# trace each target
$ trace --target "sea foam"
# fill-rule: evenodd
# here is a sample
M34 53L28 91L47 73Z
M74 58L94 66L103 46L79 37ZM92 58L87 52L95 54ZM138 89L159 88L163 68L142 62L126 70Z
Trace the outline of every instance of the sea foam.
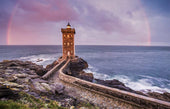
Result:
M47 65L52 63L53 61L58 59L59 55L60 54L41 54L39 55L34 55L23 57L18 58L19 60L26 61L30 61L39 65L43 65L43 67L46 67ZM40 60L42 61L37 61Z
M163 81L161 82L165 81L169 82L169 80L167 80L160 78L156 78L148 76L142 75L140 75L142 78L135 80L131 79L129 76L123 75L118 75L110 76L106 74L100 73L98 73L98 69L94 67L91 65L89 65L89 68L84 70L85 71L88 73L93 73L95 78L105 80L111 80L116 79L120 81L126 85L126 86L131 88L132 89L137 91L141 91L145 93L150 92L160 92L158 93L169 92L170 94L170 89L169 89L165 87L159 87L153 84L156 84L154 83L156 80L160 82Z

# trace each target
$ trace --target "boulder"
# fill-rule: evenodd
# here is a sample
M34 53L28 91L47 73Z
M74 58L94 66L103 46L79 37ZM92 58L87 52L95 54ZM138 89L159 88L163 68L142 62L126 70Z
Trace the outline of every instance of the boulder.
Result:
M78 58L70 62L69 67L72 73L73 72L78 73L82 71L84 69L88 68L88 63L84 60L82 58ZM75 74L73 73L73 75L77 75Z
M51 93L56 94L62 94L64 92L64 88L65 88L62 84L54 83L47 83L49 82L41 79L33 79L35 80L31 80L32 86L32 91L36 92L38 94L43 94L47 95Z
M50 85L51 89L54 95L55 94L63 94L64 92L65 86L61 85L63 84L54 83Z
M42 76L48 72L43 68L41 69L36 69L36 71L35 71L37 75Z
M10 89L6 87L8 86L0 85L0 98L5 97L11 96L14 95L13 91Z
M37 93L40 94L44 93L42 94L47 93L48 93L48 90L42 85L40 84L42 83L37 82L33 82L32 85L33 85L32 90Z
M23 78L25 78L29 75L27 74L15 74L14 77Z
M71 60L67 68L65 70L64 68L64 73L68 74L69 75L74 76L78 78L80 78L84 80L86 80L92 82L94 78L92 73L87 73L82 70L88 68L88 63L84 60L81 58L76 58L73 60Z
M55 66L59 63L56 59L52 64L47 65L45 69L46 69L47 73L49 71Z
M35 71L37 75L42 76L47 72L46 69L43 68L43 66L37 65L31 64L33 65L27 66L30 70L34 70Z
M40 83L47 91L51 91L51 88L49 84L45 83Z
M83 71L81 72L77 75L75 76L82 79L88 81L92 82L94 78L93 74L91 73L87 73Z
M96 83L99 84L104 85L109 87L116 88L127 91L132 92L134 92L131 88L127 87L121 82L120 81L115 79L111 80L105 80L95 79Z

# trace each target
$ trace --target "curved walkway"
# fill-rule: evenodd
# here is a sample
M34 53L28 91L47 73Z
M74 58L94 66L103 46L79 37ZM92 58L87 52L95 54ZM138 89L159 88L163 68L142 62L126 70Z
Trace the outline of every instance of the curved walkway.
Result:
M60 68L58 76L59 76L59 79L63 81L64 85L67 85L70 89L76 89L72 91L74 92L68 92L71 93L73 96L75 93L75 97L78 93L79 100L80 99L86 100L98 105L103 105L104 107L117 108L144 108L165 109L170 109L170 102L168 102L152 98L144 96L137 94L132 93L114 88L112 88L98 84L97 84L80 79L72 76L67 75L63 73L63 70L67 69L67 67L70 61L70 59L69 58L61 68Z
M43 76L43 77L41 78L46 79L50 78L53 74L59 70L60 70L60 69L66 62L66 60L62 60L61 62L54 67L44 75Z

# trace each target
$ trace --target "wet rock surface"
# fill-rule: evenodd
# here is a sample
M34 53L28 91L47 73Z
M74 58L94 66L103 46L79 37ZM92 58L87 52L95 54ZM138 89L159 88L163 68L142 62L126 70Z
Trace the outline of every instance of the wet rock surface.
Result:
M121 89L119 90L124 90L130 92L134 92L131 88L127 87L121 82L120 81L115 79L111 80L105 80L95 79L95 82L98 84L104 85L109 87L116 88Z
M69 67L71 71L72 73L73 71L73 75L77 75L75 74L78 73L82 71L84 69L88 68L88 63L84 60L81 58L76 58L75 60L71 60Z
M45 69L47 70L45 71L49 71L59 63L56 59L55 61L52 62L54 63L47 65Z
M82 70L88 68L88 63L84 60L82 58L78 58L74 60L71 60L69 64L67 70L66 68L65 73L71 76L73 76L84 80L92 82L94 78L93 74L91 73L87 73Z

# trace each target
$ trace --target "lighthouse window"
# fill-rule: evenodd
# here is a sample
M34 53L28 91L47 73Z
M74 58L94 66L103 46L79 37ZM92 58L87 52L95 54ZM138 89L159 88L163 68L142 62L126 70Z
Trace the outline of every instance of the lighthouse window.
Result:
M67 35L68 38L71 36Z
M71 44L68 42L67 45L68 46Z

